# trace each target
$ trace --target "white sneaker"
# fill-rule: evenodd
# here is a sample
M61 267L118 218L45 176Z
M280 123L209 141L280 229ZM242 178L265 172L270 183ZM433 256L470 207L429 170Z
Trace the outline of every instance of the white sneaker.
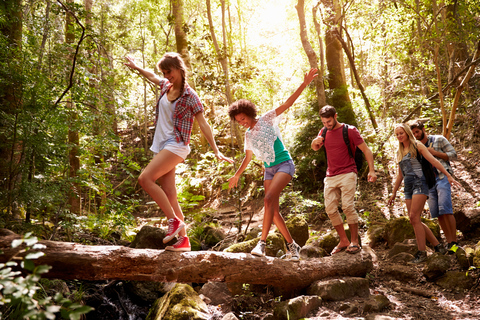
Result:
M265 252L266 242L262 240L259 240L257 244L253 250L251 252L252 255L261 256L265 256Z
M301 248L294 240L292 243L287 243L288 250L290 251L290 260L295 261L299 261L300 259L300 254L299 252Z

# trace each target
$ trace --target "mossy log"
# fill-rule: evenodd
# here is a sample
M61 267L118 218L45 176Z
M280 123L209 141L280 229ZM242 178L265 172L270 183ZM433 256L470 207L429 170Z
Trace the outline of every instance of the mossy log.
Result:
M196 251L180 253L161 250L145 249L137 249L121 246L93 246L67 242L45 241L38 241L47 247L41 250L45 255L34 261L37 265L44 264L52 267L49 272L42 276L48 278L90 280L128 280L161 282L204 283L211 281L257 284L263 284L288 289L300 289L306 287L315 281L330 277L344 276L363 277L373 268L372 257L364 250L357 254L343 253L328 257L305 260L298 262L289 261L271 257L256 257L247 253L232 253L209 251ZM0 236L0 262L6 262L14 256L22 256L26 253L19 253L23 246L12 249L11 244L18 235Z

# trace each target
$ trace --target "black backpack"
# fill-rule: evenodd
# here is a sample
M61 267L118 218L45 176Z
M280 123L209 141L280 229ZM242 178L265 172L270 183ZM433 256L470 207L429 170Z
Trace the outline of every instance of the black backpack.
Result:
M365 161L365 158L363 153L359 148L355 146L355 154L353 154L352 148L350 142L348 134L348 125L344 123L343 130L343 138L348 150L348 152L351 158L354 158L357 169L357 173L359 173L363 166ZM324 126L324 128L321 135L324 139L324 144L325 142L327 130ZM327 157L326 152L326 148L324 148L325 150L325 154Z
M436 182L436 177L433 165L425 158L422 156L415 145L415 147L417 154L417 158L420 163L422 167L422 171L426 179L427 184L429 188L431 188L435 186Z

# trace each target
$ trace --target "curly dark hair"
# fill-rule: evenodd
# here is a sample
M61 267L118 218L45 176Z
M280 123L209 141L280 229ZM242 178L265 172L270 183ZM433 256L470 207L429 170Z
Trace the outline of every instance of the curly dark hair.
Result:
M257 109L255 105L250 101L246 99L241 99L231 104L228 110L228 114L232 120L235 120L235 116L242 113L251 118L255 119L257 115Z

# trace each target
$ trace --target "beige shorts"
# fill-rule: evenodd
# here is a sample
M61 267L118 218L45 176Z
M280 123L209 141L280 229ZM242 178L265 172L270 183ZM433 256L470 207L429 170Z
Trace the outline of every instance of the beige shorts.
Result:
M358 223L358 215L354 206L354 199L356 188L357 178L357 174L353 172L350 173L342 174L331 177L326 177L324 180L324 195L326 211L334 227L335 226L342 224L343 220L338 210L339 202L341 198L343 214L344 212L348 224Z

